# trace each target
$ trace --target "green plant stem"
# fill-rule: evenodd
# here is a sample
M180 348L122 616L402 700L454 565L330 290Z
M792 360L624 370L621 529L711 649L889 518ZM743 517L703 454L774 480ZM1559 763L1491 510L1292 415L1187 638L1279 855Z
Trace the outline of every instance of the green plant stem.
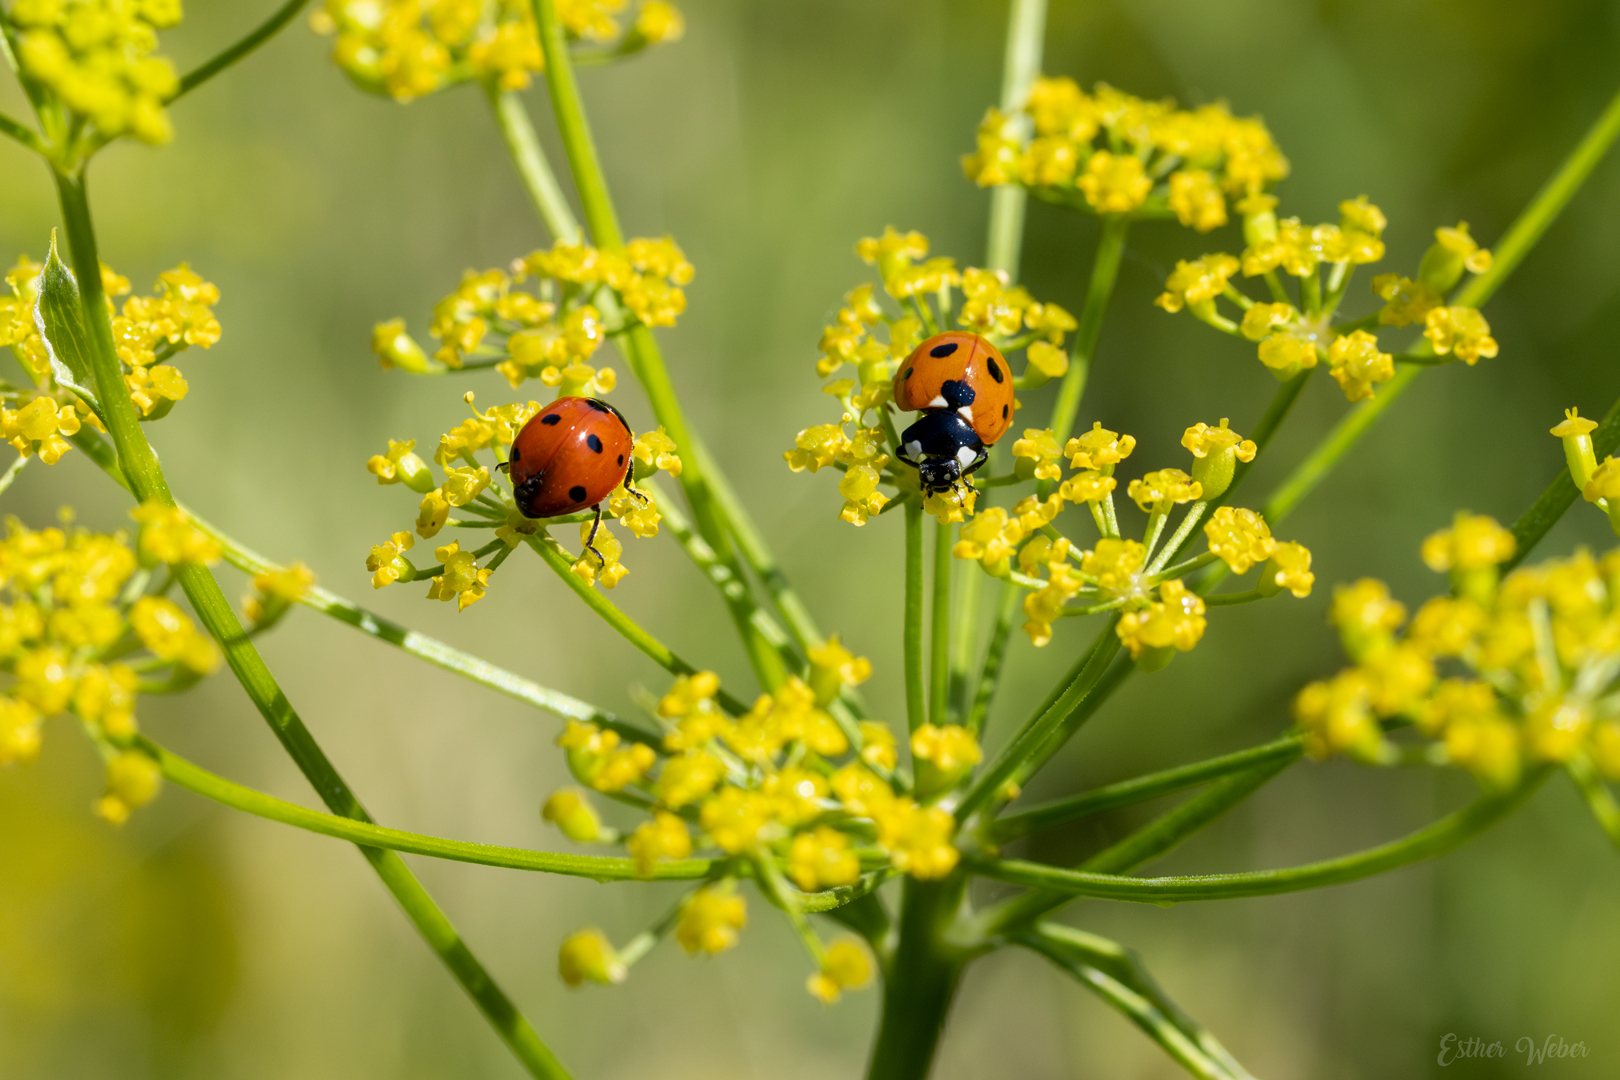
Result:
M1481 307L1519 264L1589 176L1620 132L1620 94L1616 95L1574 150L1511 225L1495 247L1492 267L1463 285L1451 300L1455 305ZM1368 400L1353 408L1267 499L1262 514L1274 528L1337 464L1424 369L1420 366L1404 366Z
M1075 870L1066 870L1018 860L999 860L976 855L964 856L964 863L975 874L1037 889L1048 889L1074 896L1159 904L1277 895L1354 881L1447 853L1510 814L1546 779L1547 769L1538 769L1508 796L1486 796L1431 825L1394 842L1346 856L1284 869L1227 874L1140 878Z
M0 133L10 137L29 149L42 155L48 155L47 148L37 133L23 124L4 114L0 114Z
M958 872L943 880L927 882L907 877L902 886L898 943L885 973L881 1019L867 1073L868 1080L926 1080L962 969L971 954L950 945L946 939L962 902L965 878Z
M556 15L555 0L531 0L545 61L545 73L558 126L590 233L597 247L614 252L624 247L623 236L585 114L564 33ZM699 456L694 453L684 414L651 329L638 323L623 336L622 348L659 421L677 447L684 463L679 479L701 535L722 562L741 580L724 526L707 483ZM779 654L749 620L748 612L728 601L728 607L761 684L769 691L779 687L787 675Z
M1022 589L1009 582L1002 586L996 617L986 651L972 705L965 723L969 730L978 735L983 729L999 683L1014 621L1022 603Z
M1297 758L1302 752L1302 734L1292 733L1270 742L1244 750L1130 779L1036 806L1016 814L1005 815L991 824L987 833L994 843L1003 843L1104 812L1169 794L1260 765Z
M1138 1026L1191 1074L1204 1080L1254 1080L1208 1030L1191 1019L1162 991L1134 953L1113 942L1060 924L1044 923L1017 935L1016 942L1042 955L1087 986Z
M31 458L19 455L0 477L0 494L4 493L12 484Z
M985 577L976 565L968 562L954 592L948 682L949 721L958 724L965 719L969 707L967 697L979 615L979 606Z
M937 727L947 723L949 711L951 603L951 584L952 564L950 526L943 522L936 522L933 547L934 560L932 584L930 642L930 721Z
M919 504L908 504L905 508L905 589L903 651L908 731L915 732L926 720L926 710L923 668L923 539L922 510Z
M71 176L56 172L55 176L89 338L93 379L123 473L137 501L176 505L156 457L146 439L125 385L114 346L83 173ZM368 823L369 816L304 725L238 622L234 611L206 567L186 563L174 571L199 620L222 646L228 665L279 740L331 811L344 817ZM475 957L397 853L362 845L360 850L421 933L524 1067L535 1077L564 1080L568 1075Z
M794 651L794 644L785 630L768 612L756 606L745 582L737 580L732 574L732 568L720 560L674 501L654 479L649 477L638 485L651 492L658 506L661 518L692 561L705 574L728 601L746 607L749 619L759 633L778 651L784 664L795 670L803 670L806 661Z
M1516 543L1513 556L1502 565L1501 572L1506 573L1521 563L1581 495L1566 467L1561 467L1555 477L1537 500L1518 520L1511 529ZM1617 400L1598 427L1590 433L1595 453L1600 460L1620 449L1620 400Z
M1205 791L1157 817L1079 865L1080 873L1121 874L1151 859L1163 855L1249 797L1296 760L1299 754L1273 759L1217 780ZM985 925L997 927L1026 925L1070 900L1060 889L1036 889L985 912L981 917Z
M1072 348L1069 369L1064 375L1054 402L1050 425L1059 446L1063 446L1072 433L1109 300L1116 281L1129 221L1122 215L1107 215L1102 218L1102 227L1087 293Z
M991 802L1009 780L1013 780L1024 762L1043 749L1101 680L1121 646L1115 630L1118 620L1117 614L1102 628L1093 644L1077 666L1066 686L1027 722L1019 734L1003 748L989 767L974 781L955 811L957 822L965 822L974 813Z
M516 92L503 90L486 82L484 89L504 142L524 186L542 220L555 239L576 244L581 238L581 231L558 181L541 147L531 119Z
M1019 116L1041 67L1047 0L1010 0L1009 27L1004 50L1000 108L1005 115ZM986 264L991 269L1004 270L1015 283L1018 276L1027 195L1022 185L999 185L992 190Z
M1589 756L1583 752L1569 762L1566 768L1599 825L1614 844L1620 847L1620 805L1599 774Z
M680 657L614 605L592 584L572 571L574 561L555 540L548 536L528 537L529 544L564 583L599 617L634 646L666 670L677 675L695 674L698 669ZM716 700L727 713L735 717L747 711L747 707L723 690L717 694Z
M236 43L181 78L178 89L170 101L174 101L235 64L259 48L290 22L309 0L287 0L269 19Z
M694 859L657 863L650 874L642 874L632 859L559 853L454 840L380 826L367 821L310 810L227 780L200 767L145 738L138 739L139 747L158 762L165 778L194 793L234 809L305 830L370 847L501 868L572 876L601 881L663 880L697 880L711 876L717 864L711 859Z

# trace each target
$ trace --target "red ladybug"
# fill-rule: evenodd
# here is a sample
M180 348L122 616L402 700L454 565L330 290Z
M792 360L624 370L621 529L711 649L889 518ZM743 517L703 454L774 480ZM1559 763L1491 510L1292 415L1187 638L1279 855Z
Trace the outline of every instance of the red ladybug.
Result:
M934 336L917 347L897 371L893 386L894 401L902 411L920 410L923 415L900 435L899 458L917 468L925 491L942 492L952 489L985 463L986 450L1011 427L1014 397L1011 373L1002 354L985 338L966 331L953 331Z
M512 444L507 465L517 509L530 518L557 517L591 507L597 512L586 546L591 549L601 518L600 504L622 481L631 493L646 500L631 484L633 435L624 417L612 406L596 398L561 397L535 415L522 428Z

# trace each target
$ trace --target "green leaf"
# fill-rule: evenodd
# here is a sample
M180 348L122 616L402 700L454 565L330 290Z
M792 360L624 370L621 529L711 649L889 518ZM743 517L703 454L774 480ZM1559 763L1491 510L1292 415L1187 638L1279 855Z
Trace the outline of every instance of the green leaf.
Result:
M89 332L85 323L78 285L72 271L59 259L54 229L49 254L40 278L39 296L35 310L35 322L48 354L53 378L58 385L75 393L100 417L105 419L95 392L91 369Z

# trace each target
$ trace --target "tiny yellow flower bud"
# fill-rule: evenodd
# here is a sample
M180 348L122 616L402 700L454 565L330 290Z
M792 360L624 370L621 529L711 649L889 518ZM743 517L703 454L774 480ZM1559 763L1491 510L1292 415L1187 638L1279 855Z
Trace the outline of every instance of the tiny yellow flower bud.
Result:
M913 732L910 743L916 769L916 789L918 798L926 802L948 791L969 774L983 756L975 735L966 728L955 724L937 727L927 722Z
M1596 422L1579 416L1577 408L1566 409L1565 420L1550 430L1550 434L1562 440L1570 475L1578 491L1584 490L1597 466L1591 432L1599 426Z
M860 877L860 863L845 834L827 826L819 826L815 830L795 835L789 850L787 872L804 892L853 884Z
M822 959L822 970L809 976L806 989L816 998L826 1004L836 1003L843 990L858 989L870 981L871 967L867 952L854 940L844 939L828 947Z
M593 927L571 934L560 946L558 963L559 975L568 986L577 987L587 980L607 985L620 983L628 976L628 970L619 957L617 952L602 932Z
M640 874L649 876L657 862L664 859L677 860L686 858L691 852L691 838L684 821L676 815L662 811L655 811L653 819L640 824L626 843L627 851L636 862Z
M602 837L603 827L599 816L581 789L563 788L552 794L542 808L542 819L553 823L570 839L583 843L594 842Z
M372 349L379 357L381 364L384 368L397 367L406 371L421 373L428 369L429 360L422 348L406 331L404 319L396 319L375 325L372 338Z
M1223 494L1231 484L1237 461L1247 463L1253 460L1258 449L1255 443L1229 430L1227 418L1222 418L1219 427L1212 427L1201 422L1187 429L1182 439L1182 445L1192 452L1195 459L1191 474L1192 478L1201 488L1201 499L1212 500Z

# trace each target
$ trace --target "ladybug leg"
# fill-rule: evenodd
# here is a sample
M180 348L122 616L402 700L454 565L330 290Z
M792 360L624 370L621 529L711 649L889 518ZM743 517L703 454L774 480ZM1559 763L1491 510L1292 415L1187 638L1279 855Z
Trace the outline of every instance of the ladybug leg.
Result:
M600 565L605 567L606 562L600 551L595 548L594 543L601 525L602 515L601 505L597 504L593 509L595 514L590 532L585 542L586 549L596 556Z
M635 498L644 506L650 502L650 498L633 484L633 467L626 472L623 482L627 494Z

